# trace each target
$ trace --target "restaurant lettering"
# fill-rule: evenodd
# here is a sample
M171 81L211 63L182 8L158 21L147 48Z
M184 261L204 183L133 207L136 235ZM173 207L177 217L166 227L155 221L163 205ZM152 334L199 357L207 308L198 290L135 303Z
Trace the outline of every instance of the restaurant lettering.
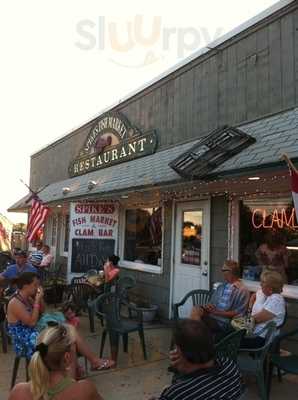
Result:
M153 131L141 134L137 128L131 126L127 119L120 114L113 113L100 118L92 128L80 153L78 158L73 161L69 167L69 173L72 177L84 174L96 170L141 157L154 153L157 144L155 132Z

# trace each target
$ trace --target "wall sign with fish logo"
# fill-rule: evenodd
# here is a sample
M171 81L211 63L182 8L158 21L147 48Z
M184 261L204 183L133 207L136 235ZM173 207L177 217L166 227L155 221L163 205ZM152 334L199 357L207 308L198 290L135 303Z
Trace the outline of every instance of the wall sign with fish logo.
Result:
M101 116L92 127L80 152L78 157L69 165L69 175L72 177L85 174L92 171L104 168L123 162L128 161L154 153L157 145L157 138L154 130L149 131L144 133L140 132L138 128L132 126L125 116L117 112L110 112Z

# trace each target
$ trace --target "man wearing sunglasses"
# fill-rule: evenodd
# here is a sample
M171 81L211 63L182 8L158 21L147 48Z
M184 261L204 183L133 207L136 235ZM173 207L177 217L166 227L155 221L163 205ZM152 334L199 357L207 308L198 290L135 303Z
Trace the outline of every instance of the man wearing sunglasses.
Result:
M210 303L204 306L194 306L191 313L191 319L204 321L211 331L216 334L228 332L230 329L230 323L231 319L238 315L242 316L245 314L249 300L249 292L245 287L239 278L240 274L238 262L231 260L226 260L222 268L223 277L225 282L219 285L212 295Z

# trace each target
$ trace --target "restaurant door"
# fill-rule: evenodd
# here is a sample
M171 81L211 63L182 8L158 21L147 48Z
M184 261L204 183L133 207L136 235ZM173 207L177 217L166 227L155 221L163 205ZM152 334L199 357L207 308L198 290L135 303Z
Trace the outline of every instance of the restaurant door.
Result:
M202 289L209 290L210 281L209 276L209 247L210 225L210 203L208 199L203 201L199 201L177 204L176 215L175 247L174 254L174 268L173 291L173 303L179 302L189 291L196 289ZM186 317L190 314L191 304L189 300L181 310L181 316Z

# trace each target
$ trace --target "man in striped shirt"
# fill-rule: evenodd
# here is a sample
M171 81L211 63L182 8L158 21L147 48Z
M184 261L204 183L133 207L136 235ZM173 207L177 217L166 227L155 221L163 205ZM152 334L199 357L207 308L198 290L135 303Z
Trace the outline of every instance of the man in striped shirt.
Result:
M171 385L161 393L159 400L215 400L219 399L226 400L235 400L240 398L242 394L241 376L237 366L233 361L225 359L215 359L215 351L212 336L209 330L203 322L188 319L179 321L174 331L174 341L176 345L176 349L172 352L170 357L173 365L178 372Z

